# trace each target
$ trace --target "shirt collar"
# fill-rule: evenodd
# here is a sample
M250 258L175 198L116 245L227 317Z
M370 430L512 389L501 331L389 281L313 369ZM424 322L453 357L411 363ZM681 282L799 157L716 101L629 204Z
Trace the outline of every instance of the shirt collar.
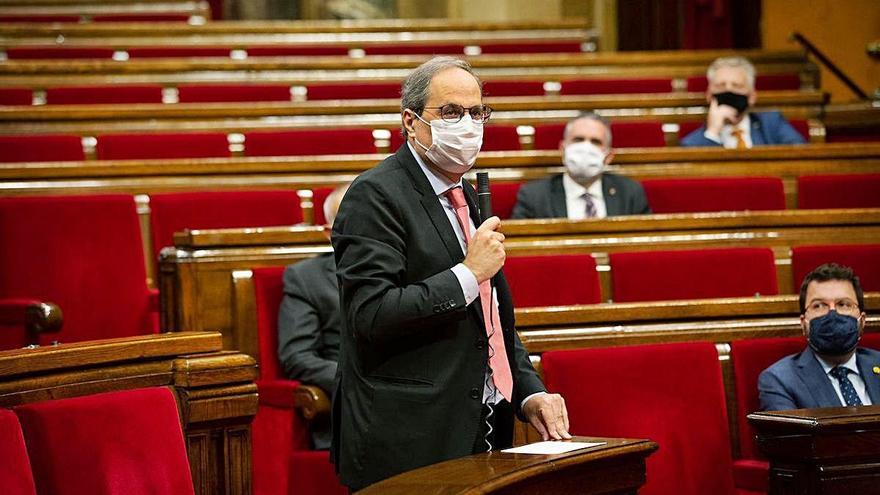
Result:
M446 177L436 172L427 166L408 140L406 143L425 176L426 176L436 196L440 196L452 188L462 186L462 181L454 182L451 181Z
M563 173L563 183L565 194L567 199L577 198L581 198L585 193L589 193L592 198L597 199L603 199L602 181L601 177L593 182L590 186L586 188L571 178L567 173Z
M734 129L738 129L742 131L744 135L750 135L750 116L747 112L740 122L734 126L735 125L726 124L722 129L722 133L728 135L732 135Z
M857 353L853 353L851 357L844 363L838 366L845 367L852 372L858 375L859 371L857 365ZM823 369L826 375L829 375L831 370L839 365L831 364L827 362L818 355L814 353L815 356L819 362Z

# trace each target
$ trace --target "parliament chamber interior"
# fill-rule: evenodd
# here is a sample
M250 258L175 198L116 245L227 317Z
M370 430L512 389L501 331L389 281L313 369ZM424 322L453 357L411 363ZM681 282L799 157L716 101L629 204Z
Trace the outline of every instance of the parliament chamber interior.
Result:
M604 445L558 454L477 453L404 471L358 491L365 494L462 494L880 494L880 405L880 366L867 366L855 389L864 399L851 406L849 378L833 383L841 404L772 411L762 407L764 371L787 356L814 350L803 292L817 267L834 262L858 277L859 366L880 349L880 4L874 0L545 0L440 0L0 0L0 491L9 494L200 494L313 495L355 493L339 479L326 442L347 398L295 371L307 365L291 361L284 309L290 298L288 267L334 256L329 231L346 186L394 154L426 159L414 134L402 131L402 81L436 55L464 59L482 83L483 115L459 106L458 122L484 118L476 163L462 178L477 187L476 172L488 172L492 212L502 220L505 287L509 287L519 340L549 393L563 396L571 435ZM602 152L597 174L579 182L573 171L577 122L603 128L606 139L579 147ZM717 91L714 78L726 70L744 73L745 89ZM513 446L543 440L533 424L515 421ZM297 345L317 354L321 336L300 336ZM554 210L541 213L527 207L529 197ZM428 124L435 145L445 127ZM626 210L634 190L643 206Z

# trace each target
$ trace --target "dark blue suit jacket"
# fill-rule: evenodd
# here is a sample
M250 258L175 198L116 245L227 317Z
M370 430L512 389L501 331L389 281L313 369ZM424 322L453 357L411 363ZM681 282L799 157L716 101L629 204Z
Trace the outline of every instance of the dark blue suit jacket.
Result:
M753 146L766 145L793 144L805 144L803 136L792 127L777 110L768 112L749 112L751 123L751 137ZM708 139L703 135L706 129L704 125L682 138L680 145L687 147L710 146L721 146L720 143Z
M758 384L760 405L762 410L782 410L827 407L842 407L841 402L821 365L816 358L811 348L807 347L804 351L786 357L778 361L760 374ZM871 349L857 348L856 361L860 374L866 385L866 391L873 404L880 404L880 374L874 372L874 368L880 365L880 352Z

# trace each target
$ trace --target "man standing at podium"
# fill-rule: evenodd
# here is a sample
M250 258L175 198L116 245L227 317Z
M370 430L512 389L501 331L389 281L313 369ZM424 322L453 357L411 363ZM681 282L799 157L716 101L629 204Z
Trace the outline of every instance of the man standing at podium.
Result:
M506 256L497 216L479 223L474 189L461 177L474 165L491 109L482 102L481 83L465 61L440 56L421 65L408 76L402 86L401 114L406 141L394 154L354 180L341 205L333 231L343 324L337 387L333 403L331 457L344 484L355 490L402 472L441 461L511 446L514 414L532 423L545 439L569 438L567 414L562 396L547 393L515 331L511 296L501 269Z

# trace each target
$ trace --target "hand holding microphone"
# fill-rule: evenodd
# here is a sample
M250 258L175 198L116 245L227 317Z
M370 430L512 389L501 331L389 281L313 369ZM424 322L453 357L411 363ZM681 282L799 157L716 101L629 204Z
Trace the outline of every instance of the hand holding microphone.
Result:
M491 279L502 267L506 258L506 254L503 243L505 236L496 230L501 226L501 221L497 216L492 216L491 207L491 196L489 190L488 173L482 172L477 174L478 190L478 202L481 224L477 229L468 246L468 251L463 264L474 273L478 283Z

